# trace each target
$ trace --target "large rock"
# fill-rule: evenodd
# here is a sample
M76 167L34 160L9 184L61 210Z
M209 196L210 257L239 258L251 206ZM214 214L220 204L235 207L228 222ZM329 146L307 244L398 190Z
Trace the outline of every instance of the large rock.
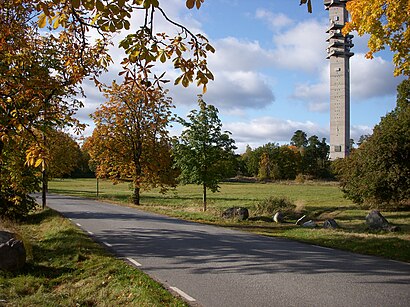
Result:
M334 229L339 228L339 226L335 220L333 219L329 219L325 221L323 225L323 228L328 229Z
M14 233L4 231L0 231L0 270L7 270L11 271L16 270L21 268L25 265L26 259L26 251L24 245L22 241L17 239Z
M277 211L273 217L274 222L279 223L283 223L284 221L284 217L283 213L279 211L278 213Z
M303 223L302 226L302 227L309 228L313 228L317 227L317 225L314 221L310 220L308 221Z
M366 224L372 229L384 229L388 228L389 224L389 223L380 212L376 210L373 210L369 212L369 213L366 217Z
M384 230L392 232L400 231L400 227L391 225L387 220L380 212L376 210L373 210L369 212L369 213L366 217L366 223L370 229L375 230Z
M249 215L249 212L247 208L241 207L234 207L226 209L222 214L222 217L225 218L235 218L239 220L244 220L248 219Z

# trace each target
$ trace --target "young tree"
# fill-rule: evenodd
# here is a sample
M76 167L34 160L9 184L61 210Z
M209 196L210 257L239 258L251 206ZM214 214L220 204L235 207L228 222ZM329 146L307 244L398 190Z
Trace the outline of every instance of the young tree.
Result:
M89 152L92 160L96 163L96 177L109 178L114 182L123 181L131 181L133 185L133 201L135 205L140 205L140 190L160 186L164 192L166 187L174 183L172 170L171 149L169 134L167 129L171 116L172 100L167 97L165 92L151 86L150 87L140 78L133 81L129 80L121 84L113 83L111 87L106 90L106 96L109 100L98 109L92 116L96 126L91 137L86 142L84 146Z
M180 168L181 173L178 179L183 183L194 183L203 186L203 208L205 212L207 208L207 188L214 192L219 190L219 183L225 176L235 159L234 152L236 148L234 145L234 140L230 138L230 132L226 131L222 131L222 123L218 116L218 110L214 106L206 104L200 94L198 101L199 111L193 109L188 116L189 121L180 118L179 122L186 128L182 133L178 141L175 142L174 149L175 165Z
M410 93L410 80L405 80L398 87L397 106L394 110L381 119L380 123L374 128L373 133L364 143L347 158L336 163L336 169L342 189L346 196L348 198L359 204L383 208L387 208L391 206L410 206Z

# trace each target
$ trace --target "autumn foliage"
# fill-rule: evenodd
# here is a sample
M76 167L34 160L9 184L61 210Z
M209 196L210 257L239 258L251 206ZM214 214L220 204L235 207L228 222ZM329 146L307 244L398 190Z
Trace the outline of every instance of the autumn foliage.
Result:
M373 54L388 47L394 52L393 61L395 65L395 76L401 75L410 76L410 1L406 0L351 0L345 5L351 16L351 21L347 23L344 29L344 33L350 32L356 30L360 36L367 34L371 34L368 43L369 50L365 57L369 58L373 58Z
M128 80L121 84L114 83L105 92L108 100L92 115L96 126L91 137L85 142L85 147L89 152L92 159L97 166L96 173L99 178L110 178L114 182L131 181L134 188L133 202L138 205L140 201L140 190L156 187L161 187L164 191L167 186L173 185L173 181L170 139L168 132L168 126L171 116L172 100L166 96L166 92L156 87L147 87L147 83L137 78L132 81Z

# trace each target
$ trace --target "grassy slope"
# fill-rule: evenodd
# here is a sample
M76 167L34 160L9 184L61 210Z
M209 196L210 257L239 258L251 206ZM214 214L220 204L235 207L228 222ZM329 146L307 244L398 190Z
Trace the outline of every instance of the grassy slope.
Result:
M179 300L175 298L160 285L142 272L111 256L101 247L69 222L48 208L46 211L32 215L26 222L13 228L24 238L26 249L28 246L28 262L23 270L15 273L0 272L0 306L163 306L187 306Z
M402 231L397 233L377 232L369 233L364 222L368 210L360 210L352 203L344 198L342 193L336 185L323 183L299 184L283 183L223 183L219 193L209 193L208 212L202 212L202 200L201 187L192 185L179 186L176 191L171 191L163 195L154 190L142 193L142 209L153 211L191 220L216 224L226 227L230 227L272 236L278 236L321 245L410 262L410 212L383 212L384 216L392 223L401 227ZM233 206L244 206L249 208L251 216L254 205L259 201L273 195L286 197L294 201L299 210L320 223L328 218L334 218L342 228L337 230L313 229L303 229L291 223L285 224L277 224L259 221L253 222L248 221L244 222L226 221L220 218L221 213L225 208ZM50 182L50 192L92 197L96 195L96 179L65 179ZM100 181L100 197L109 200L129 205L131 192L127 183L113 186L109 181Z

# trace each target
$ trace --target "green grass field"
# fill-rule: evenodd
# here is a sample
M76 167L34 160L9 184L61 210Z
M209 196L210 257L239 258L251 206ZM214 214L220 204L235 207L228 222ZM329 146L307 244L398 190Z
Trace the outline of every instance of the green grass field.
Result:
M156 212L199 222L215 224L266 235L284 237L314 244L410 262L410 211L390 212L382 212L389 222L400 227L400 232L391 233L382 231L378 232L370 232L365 225L365 217L369 210L363 210L344 198L343 194L335 183L321 183L313 182L301 184L290 182L282 183L222 183L220 193L208 193L208 208L207 212L202 212L202 191L200 186L192 185L179 186L165 194L161 194L156 190L143 192L140 209ZM337 230L315 229L307 229L294 225L294 219L285 224L277 224L260 220L240 222L233 220L225 220L221 218L221 214L225 208L236 206L243 206L248 208L252 218L255 205L260 201L271 196L286 197L296 204L299 215L306 214L320 225L326 218L334 218L341 227ZM96 179L65 179L63 180L54 180L49 183L49 192L58 193L96 198ZM108 181L99 180L99 198L105 200L123 205L131 206L131 190L129 184L125 183L114 185Z

